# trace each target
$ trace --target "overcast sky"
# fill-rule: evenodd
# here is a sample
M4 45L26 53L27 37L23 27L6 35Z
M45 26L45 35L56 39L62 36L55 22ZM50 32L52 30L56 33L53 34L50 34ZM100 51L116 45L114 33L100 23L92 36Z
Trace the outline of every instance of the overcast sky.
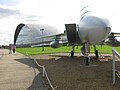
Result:
M19 23L32 23L43 24L54 25L60 28L62 29L60 30L64 30L64 25L65 23L76 22L76 23L79 21L80 11L84 6L91 6L98 11L100 15L107 17L110 21L111 23L112 31L120 33L119 27L120 15L119 7L120 9L119 0L0 0L0 45L8 45L9 43L13 43L15 29Z

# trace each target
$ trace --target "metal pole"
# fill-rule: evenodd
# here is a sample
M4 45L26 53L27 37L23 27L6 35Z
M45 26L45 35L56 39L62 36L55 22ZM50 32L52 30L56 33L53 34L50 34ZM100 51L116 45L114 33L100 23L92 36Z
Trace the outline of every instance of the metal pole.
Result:
M43 64L43 77L45 77L45 68Z
M113 54L113 84L115 84L115 56L114 52L112 52Z
M87 43L86 42L85 47L86 59L86 65L89 66L90 62L89 52L90 48L89 50L89 44Z
M43 34L44 29L43 28L39 30L42 32L42 40L43 46L42 47L42 51L44 51L44 45Z

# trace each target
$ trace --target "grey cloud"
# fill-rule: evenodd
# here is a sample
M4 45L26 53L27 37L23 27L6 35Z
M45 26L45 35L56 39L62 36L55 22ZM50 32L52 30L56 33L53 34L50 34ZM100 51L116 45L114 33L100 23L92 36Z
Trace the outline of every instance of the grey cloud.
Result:
M7 36L5 37L9 36L7 37L13 36L13 33L11 33L8 31L4 32L0 32L0 36Z
M13 6L17 5L21 0L0 0L0 4L2 5Z
M27 22L32 22L41 21L39 20L43 17L41 16L29 15L21 13L20 12L19 10L15 10L9 9L0 8L0 18L5 18L11 16L12 16L17 19L21 19Z
M36 18L36 16L30 15L32 16L28 16L27 18Z
M25 19L25 21L30 22L34 22L38 21L42 20L40 19L44 17L40 16L34 16L30 15L32 16L27 16Z
M9 9L0 8L0 18L9 17L7 16L15 15L19 15L21 13L17 10L13 10Z
M35 20L27 19L24 21L29 22L36 22L40 20Z

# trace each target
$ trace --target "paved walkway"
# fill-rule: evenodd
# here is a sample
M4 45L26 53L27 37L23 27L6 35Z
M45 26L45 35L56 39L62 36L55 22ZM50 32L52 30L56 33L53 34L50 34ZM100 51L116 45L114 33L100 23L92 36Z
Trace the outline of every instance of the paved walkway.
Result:
M27 57L19 53L13 54L7 54L10 52L6 49L0 49L0 90L48 90L48 88L43 84L44 82L42 78L42 76L39 72L35 67L32 60L31 60ZM3 53L3 57L2 55Z

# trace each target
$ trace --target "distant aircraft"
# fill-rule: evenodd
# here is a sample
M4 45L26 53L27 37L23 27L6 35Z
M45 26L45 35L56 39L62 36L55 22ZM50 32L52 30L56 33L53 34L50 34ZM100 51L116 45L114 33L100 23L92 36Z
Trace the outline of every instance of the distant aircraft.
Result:
M105 44L111 46L116 47L120 46L120 41L118 41L115 37L120 37L120 33L111 33L105 41ZM117 36L115 36L115 35L116 35Z
M67 37L67 41L71 46L72 44L73 48L71 52L71 57L75 56L74 55L74 49L76 45L83 45L83 47L81 49L82 54L86 57L86 65L89 65L90 59L90 54L89 56L90 50L90 45L93 45L94 47L96 57L98 57L98 50L96 49L96 45L100 43L101 42L105 41L106 39L109 35L111 31L110 23L109 22L106 18L102 18L98 15L94 13L91 12L93 11L88 10L89 7L87 6L83 8L80 13L80 17L79 24L74 23L66 24L65 25L65 33ZM42 38L46 38L55 37L52 39L54 39L50 44L50 45L52 48L56 48L62 45L62 41L61 37L63 36L63 32L62 34L50 35L44 36L43 34ZM16 40L16 38L14 42L15 44ZM17 34L18 36L18 33Z

